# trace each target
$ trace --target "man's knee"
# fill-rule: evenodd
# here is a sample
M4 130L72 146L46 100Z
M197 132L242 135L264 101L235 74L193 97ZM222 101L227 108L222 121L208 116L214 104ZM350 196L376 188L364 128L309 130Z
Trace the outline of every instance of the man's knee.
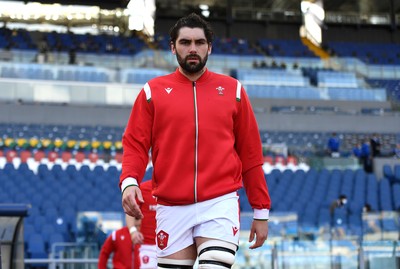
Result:
M179 269L192 269L195 262L194 260L182 260L163 258L158 258L158 269L172 269L170 268Z
M231 268L234 263L237 246L231 243L225 241L217 240L210 240L201 244L198 249L199 265L198 269L215 268Z

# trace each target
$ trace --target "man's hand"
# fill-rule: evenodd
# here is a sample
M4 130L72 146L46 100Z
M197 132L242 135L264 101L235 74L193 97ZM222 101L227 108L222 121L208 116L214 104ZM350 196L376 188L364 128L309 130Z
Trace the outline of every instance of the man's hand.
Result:
M253 220L250 232L249 238L249 242L251 242L255 239L257 239L255 243L248 248L253 249L254 249L262 246L264 243L268 236L268 221L266 220Z
M144 237L142 233L138 231L131 233L131 235L132 243L135 244L142 244L144 239Z
M122 198L122 205L125 212L127 214L130 216L134 217L137 219L142 219L143 215L137 202L136 199L140 202L142 203L144 202L142 194L140 188L137 186L132 186L134 185L126 187L127 188L123 191Z

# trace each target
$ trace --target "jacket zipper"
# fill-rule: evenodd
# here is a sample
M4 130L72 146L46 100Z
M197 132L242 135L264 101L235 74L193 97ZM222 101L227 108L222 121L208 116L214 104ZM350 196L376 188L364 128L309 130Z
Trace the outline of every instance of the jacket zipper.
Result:
M194 106L195 120L195 143L194 162L194 202L197 203L197 190L198 170L198 112L197 105L196 86L196 82L193 81L192 83L193 87Z

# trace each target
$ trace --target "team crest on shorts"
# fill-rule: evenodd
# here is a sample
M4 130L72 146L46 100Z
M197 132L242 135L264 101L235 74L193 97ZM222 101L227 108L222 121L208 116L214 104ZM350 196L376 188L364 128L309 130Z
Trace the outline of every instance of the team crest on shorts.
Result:
M158 232L157 237L157 246L162 250L167 247L168 243L169 234L162 230Z
M142 257L142 263L144 264L148 264L150 259L148 255L146 255Z

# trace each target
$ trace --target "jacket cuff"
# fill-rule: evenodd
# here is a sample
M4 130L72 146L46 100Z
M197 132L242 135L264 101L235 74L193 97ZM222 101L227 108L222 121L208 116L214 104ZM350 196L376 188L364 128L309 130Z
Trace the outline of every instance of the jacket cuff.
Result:
M269 218L269 209L254 209L254 214L253 218L256 220L268 220Z
M129 186L135 185L133 186L139 186L139 185L136 179L132 177L127 177L129 178L125 178L122 182L121 187L121 193L123 193L125 189Z

